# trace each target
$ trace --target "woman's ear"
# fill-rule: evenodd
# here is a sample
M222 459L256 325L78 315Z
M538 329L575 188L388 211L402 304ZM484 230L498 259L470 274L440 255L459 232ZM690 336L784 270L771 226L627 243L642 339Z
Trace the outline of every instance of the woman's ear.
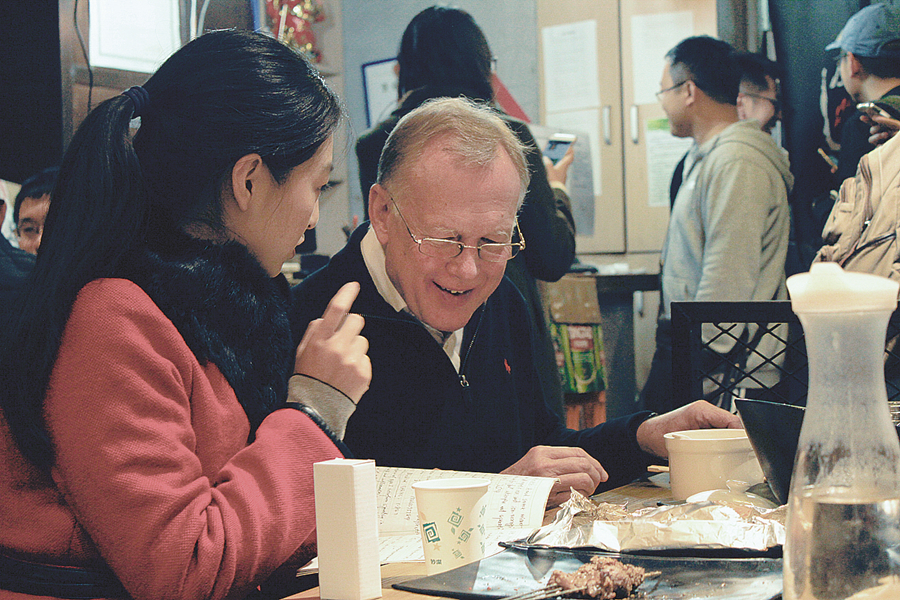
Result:
M253 199L254 192L259 192L260 187L266 183L260 178L269 173L259 154L249 154L242 157L237 161L232 169L231 178L231 185L235 201L242 212L248 210Z

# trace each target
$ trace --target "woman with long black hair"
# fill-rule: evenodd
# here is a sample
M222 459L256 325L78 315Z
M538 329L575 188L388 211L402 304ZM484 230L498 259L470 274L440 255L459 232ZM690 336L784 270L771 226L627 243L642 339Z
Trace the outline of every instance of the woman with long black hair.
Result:
M34 272L21 296L21 309L4 344L0 375L0 591L61 597L208 598L242 597L266 581L280 566L301 564L315 549L312 463L341 456L339 434L372 375L360 317L347 314L356 292L353 283L341 290L295 351L286 315L288 293L280 266L318 219L318 197L331 173L334 132L342 117L338 100L304 59L273 39L250 32L223 31L204 34L177 52L145 83L97 106L77 131L63 159ZM320 416L307 410L327 398L331 409ZM132 142L128 126L137 115L141 122Z

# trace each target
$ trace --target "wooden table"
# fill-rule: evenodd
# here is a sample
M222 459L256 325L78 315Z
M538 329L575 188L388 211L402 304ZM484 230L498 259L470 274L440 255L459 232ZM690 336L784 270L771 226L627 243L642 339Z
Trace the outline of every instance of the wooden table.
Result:
M668 473L662 473L645 480L639 480L618 488L598 494L592 498L598 501L625 504L632 510L646 506L656 506L658 501L672 500L671 491L668 485ZM382 597L386 600L413 600L437 597L393 589L392 585L426 576L424 562L405 562L382 565ZM320 600L319 588L317 587L286 597L282 600ZM555 512L555 508L547 511L544 522L551 521Z

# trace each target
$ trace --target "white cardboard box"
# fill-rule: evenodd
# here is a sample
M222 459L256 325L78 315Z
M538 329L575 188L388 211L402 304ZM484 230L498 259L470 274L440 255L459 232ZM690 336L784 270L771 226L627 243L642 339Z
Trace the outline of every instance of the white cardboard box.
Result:
M314 464L314 475L318 552L320 599L325 600L371 600L382 596L378 535L378 524L375 475L375 464L373 460L335 459Z

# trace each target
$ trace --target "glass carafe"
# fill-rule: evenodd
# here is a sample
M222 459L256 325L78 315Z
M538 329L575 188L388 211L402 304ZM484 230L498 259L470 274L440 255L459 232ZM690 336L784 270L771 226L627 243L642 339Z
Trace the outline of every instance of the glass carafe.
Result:
M892 423L887 401L883 366L886 330L891 313L897 308L898 283L879 276L846 272L834 263L814 264L810 273L793 276L788 281L793 307L803 326L809 364L809 394L789 493L784 563L784 600L900 599L900 442Z

